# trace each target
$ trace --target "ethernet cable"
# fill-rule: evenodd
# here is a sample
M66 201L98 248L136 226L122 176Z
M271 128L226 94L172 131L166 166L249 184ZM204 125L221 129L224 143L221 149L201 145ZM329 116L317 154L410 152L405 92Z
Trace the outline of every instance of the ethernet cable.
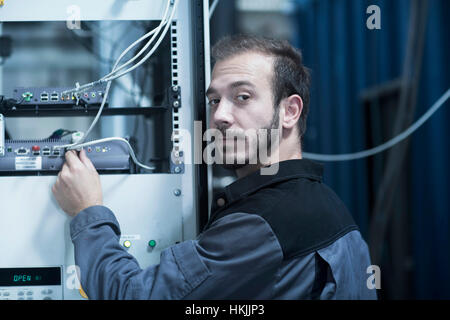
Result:
M151 167L143 164L139 162L130 144L126 139L119 137L107 137L109 138L105 138L92 141L79 144L76 145L76 147L70 149L81 149L81 148L96 144L113 141L120 141L125 143L128 148L130 156L135 163L137 165L145 169L150 170L155 170L155 167Z
M175 0L175 3L173 8L172 13L168 19L168 10L170 6L172 1L168 0L164 15L160 25L136 41L125 50L120 56L117 60L113 68L112 72L101 79L81 86L77 85L75 89L65 90L64 94L76 92L78 93L83 91L94 86L102 83L107 82L107 84L101 106L98 112L96 117L84 137L86 138L96 123L103 109L109 93L109 89L111 84L110 82L119 77L115 77L114 79L103 79L105 78L121 69L131 62L145 51L144 49L134 57L126 63L118 68L117 66L126 53L143 40L153 34L155 34L146 45L147 48L158 34L164 24L171 26L170 25L179 0ZM165 35L164 33L152 49L151 54L146 56L145 60L149 58L157 48ZM74 147L74 145L65 145L63 146L58 146L61 148ZM127 73L133 70L127 70L126 74ZM125 72L121 74L121 76L125 74ZM141 61L141 64L146 61ZM168 28L165 29L166 33Z
M176 0L168 22L166 24L162 33L152 49L148 52L146 56L139 61L138 63L124 71L116 75L109 77L103 79L103 81L111 81L116 79L132 71L147 61L153 54L156 49L157 49L167 33L173 19L179 0Z
M107 82L105 93L103 97L102 103L96 116L86 133L80 141L68 145L56 146L54 148L67 148L67 150L71 150L79 148L86 144L84 142L89 133L90 133L100 117L107 99L112 81L132 71L145 62L155 51L165 36L172 22L179 0L175 0L170 16L167 20L169 6L172 4L172 0L169 0L165 10L164 15L159 26L136 41L131 45L120 55L115 64L111 73L99 80L82 86L77 85L75 89L65 91L65 93L81 92L91 87L101 83ZM114 74L132 62L144 52L152 42L164 25L165 27L162 34L160 35L158 40L150 51L139 63L123 72L118 75L115 75L108 78L110 74ZM117 66L126 53L139 43L153 34L153 36L142 50L125 64L117 68ZM95 143L99 143L99 141L104 141L119 140L125 142L129 148L130 154L134 162L141 167L150 170L154 170L154 167L150 167L143 164L138 161L130 144L124 138L104 138L109 140L100 139L93 142L89 142L89 144Z
M140 38L133 43L126 49L122 53L117 60L111 72L100 79L72 89L64 91L63 94L68 94L76 92L78 93L93 87L99 85L108 81L107 78L111 76L118 71L122 69L126 66L132 62L144 52L153 41L163 26L171 23L172 19L167 19L168 14L168 10L172 2L171 0L168 0L163 17L160 24L155 28L151 31ZM130 50L141 42L146 39L153 34L153 36L148 42L144 48L136 55L124 64L117 68L118 64L122 59ZM179 0L175 0L173 11L175 10ZM159 44L154 46L157 47Z
M376 147L366 150L354 153L342 154L323 154L309 153L303 152L303 156L308 159L327 162L348 161L360 159L364 158L369 157L382 152L392 147L407 138L423 125L450 97L450 89L448 89L435 103L428 111L413 124L407 129L398 135L384 143Z
M125 71L121 73L110 78L105 79L102 81L107 81L107 85L101 106L94 120L83 138L79 143L84 142L86 138L92 130L95 125L100 117L104 107L109 91L111 85L111 81L116 79L130 72L138 67L146 61L154 52L159 46L159 45L165 36L170 26L172 20L179 0L176 0L172 11L163 33L160 36L158 40L148 54L137 64ZM122 54L113 67L114 72L116 68L121 58L122 60L123 55ZM75 144L75 145L68 148L69 150L73 148L79 144Z
M171 2L169 0L165 10L164 17L160 23L159 27L155 28L156 31L154 35L147 44L151 43L163 24L166 23L166 26L163 32L149 53L137 64L133 67L123 72L119 75L114 76L114 77L101 80L102 81L106 81L107 85L101 106L94 120L89 128L86 133L84 137L79 143L84 142L86 138L92 130L99 118L103 110L109 91L111 85L111 81L116 79L130 72L146 61L154 52L158 47L167 32L172 20L178 4L179 0L175 0L175 2L170 16L167 22L165 20L167 17L168 9ZM113 72L116 72L116 68L120 61L126 53L128 51L140 41L138 40L130 46L120 55L115 64L113 68ZM77 145L78 144L67 146L69 150ZM142 49L140 53L143 53ZM139 54L135 56L136 58Z
M161 22L157 27L140 38L133 43L126 49L123 51L117 60L113 68L113 71L100 79L103 80L111 76L118 71L124 68L135 60L145 52L156 37L162 27L168 22L167 18L169 13L168 13L170 5L170 1L168 1ZM141 42L146 39L153 34L151 39L147 43L140 51L139 53L129 60L124 64L117 68L116 69L117 65L122 59L130 50ZM175 6L174 8L173 10L175 10ZM171 19L168 20L171 21Z

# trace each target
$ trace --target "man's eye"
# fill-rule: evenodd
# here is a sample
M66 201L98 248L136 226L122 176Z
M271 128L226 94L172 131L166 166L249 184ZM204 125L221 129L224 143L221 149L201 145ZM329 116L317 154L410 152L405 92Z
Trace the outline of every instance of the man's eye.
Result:
M237 96L237 100L242 101L240 102L248 100L250 97L250 96L245 94L243 95L239 95Z
M220 99L210 99L208 103L210 106L214 106L220 103Z

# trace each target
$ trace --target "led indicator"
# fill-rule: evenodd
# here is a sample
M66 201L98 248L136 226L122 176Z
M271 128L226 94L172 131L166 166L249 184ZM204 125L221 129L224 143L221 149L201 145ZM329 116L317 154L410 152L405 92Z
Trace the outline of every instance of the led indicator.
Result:
M126 249L127 248L131 247L131 242L129 240L125 240L127 241L124 241L123 245Z
M156 241L154 240L150 240L148 244L149 246L153 248L154 247L156 246Z

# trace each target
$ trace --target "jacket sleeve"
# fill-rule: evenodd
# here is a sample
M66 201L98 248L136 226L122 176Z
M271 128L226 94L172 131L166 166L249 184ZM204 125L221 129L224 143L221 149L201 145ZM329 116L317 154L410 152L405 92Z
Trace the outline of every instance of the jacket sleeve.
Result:
M231 296L236 297L236 293L245 296L254 294L246 291L246 282L251 281L253 275L260 275L278 265L282 258L281 248L270 227L263 219L255 215L239 213L229 215L217 221L197 239L186 241L162 250L160 264L141 269L136 259L119 244L120 227L113 213L105 206L93 206L82 211L71 221L70 230L75 249L75 263L79 266L81 284L90 299L219 299ZM251 287L256 293L259 288ZM247 273L246 281L241 279Z

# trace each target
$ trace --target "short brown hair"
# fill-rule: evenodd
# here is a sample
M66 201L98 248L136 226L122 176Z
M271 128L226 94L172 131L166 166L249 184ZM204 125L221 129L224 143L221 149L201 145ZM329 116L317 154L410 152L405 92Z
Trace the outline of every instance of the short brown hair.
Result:
M274 66L274 76L272 80L272 87L275 111L283 99L297 93L301 98L303 102L303 109L300 117L298 126L299 130L299 135L301 142L306 129L306 122L309 108L310 72L303 64L301 51L295 48L287 40L279 40L251 35L234 35L225 37L218 41L212 48L212 58L214 63L224 60L238 54L254 51L269 55L275 57Z

